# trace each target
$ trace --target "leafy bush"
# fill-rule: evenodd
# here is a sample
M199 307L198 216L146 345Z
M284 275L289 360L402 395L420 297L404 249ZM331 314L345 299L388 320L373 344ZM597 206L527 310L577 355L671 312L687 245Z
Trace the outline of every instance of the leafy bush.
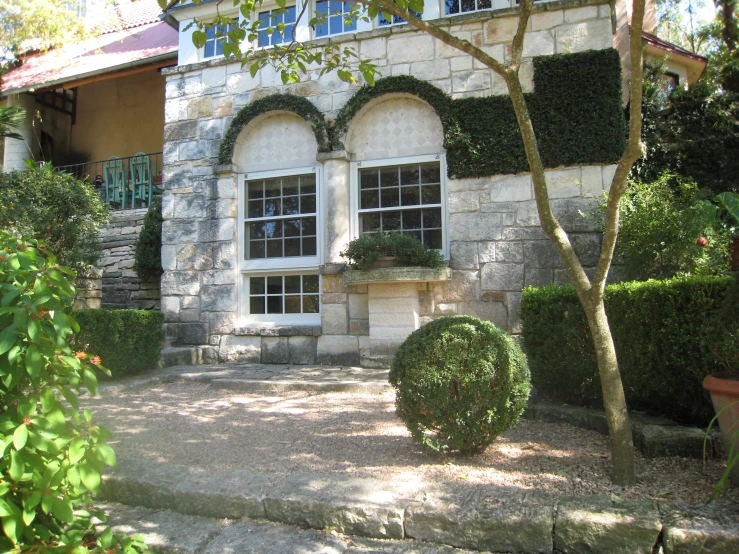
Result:
M709 201L710 191L700 191L693 183L669 174L664 174L653 183L632 182L623 197L620 206L621 224L615 259L624 264L625 278L634 280L657 279L694 275L718 275L728 271L728 251L731 239L731 229L718 218L716 206ZM707 238L706 246L699 246L696 241L701 237Z
M443 262L443 257L440 252L429 248L412 235L397 232L385 233L380 232L372 235L362 235L348 244L346 249L339 254L348 260L351 268L364 270L369 269L378 258L385 257L396 257L395 263L399 266L415 266L433 268L439 268Z
M468 316L450 316L433 321L412 333L401 346L394 357L389 378L396 391L396 411L418 442L436 451L458 451L462 453L477 453L483 451L496 437L516 424L526 405L530 390L528 365L525 358L517 344L511 337L490 323Z
M663 281L627 282L607 286L605 294L605 302L629 408L667 417L682 423L706 425L713 415L712 403L700 384L706 375L724 370L720 358L737 361L739 326L739 281L731 277L693 277ZM540 392L557 401L586 406L602 406L601 388L592 340L583 310L573 287L549 286L524 290L521 311L523 323L523 345L530 364L533 384Z
M56 264L54 254L47 254L30 238L18 238L0 229L0 293L3 299L0 314L0 439L3 448L0 463L0 512L3 534L0 538L0 551L71 552L139 552L145 548L140 541L114 534L106 529L95 546L95 529L90 517L103 515L91 509L91 496L99 490L102 468L116 463L115 453L106 442L110 435L105 428L95 425L89 410L80 408L76 393L84 385L93 395L97 389L96 368L106 371L100 364L100 358L82 351L75 353L65 339L78 326L70 312L75 292L68 279L75 275L72 271Z
M106 360L106 365L111 371L114 377L120 377L155 367L159 359L161 346L164 337L163 330L163 315L160 311L140 310L81 309L74 312L79 324L80 330L75 334L74 343L80 347L87 345Z
M56 171L49 165L41 167L35 165L27 171L0 172L0 227L15 228L20 232L31 235L44 242L50 251L55 254L59 262L69 266L94 265L100 255L98 226L108 220L107 208L90 185L69 174Z
M152 201L150 206L145 216L143 226L139 234L136 246L134 268L140 279L144 280L159 279L163 272L161 261L161 247L162 225L163 220L161 212L162 208L162 201L161 196L156 196Z

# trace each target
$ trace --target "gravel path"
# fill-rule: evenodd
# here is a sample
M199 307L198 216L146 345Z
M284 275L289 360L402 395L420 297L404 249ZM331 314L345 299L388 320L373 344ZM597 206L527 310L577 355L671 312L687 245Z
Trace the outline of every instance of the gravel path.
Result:
M232 393L197 383L173 383L153 386L147 390L120 392L113 397L85 399L99 421L115 433L111 442L118 456L201 467L213 473L249 469L277 476L298 472L340 473L410 484L465 482L491 484L565 494L612 494L624 498L661 498L697 502L705 499L726 465L722 462L676 458L644 459L637 455L638 486L624 490L609 484L610 459L607 436L568 425L523 420L480 455L472 458L428 453L415 444L394 412L394 393L375 394L317 393L296 392ZM739 503L739 493L734 488L728 499Z

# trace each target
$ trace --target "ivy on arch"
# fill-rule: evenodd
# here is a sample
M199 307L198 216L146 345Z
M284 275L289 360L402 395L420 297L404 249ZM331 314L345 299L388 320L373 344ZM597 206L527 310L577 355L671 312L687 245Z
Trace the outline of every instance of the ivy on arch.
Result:
M374 86L365 85L348 101L338 114L331 129L331 143L334 150L340 150L344 148L340 138L345 135L351 122L364 106L373 100L387 94L403 93L415 96L422 100L431 106L440 118L443 127L445 140L444 146L448 150L454 148L455 138L461 135L460 127L454 112L451 97L435 86L411 76L393 76L377 80Z
M231 163L236 140L241 131L256 117L274 111L291 112L302 118L311 126L318 144L318 151L323 152L331 151L331 143L325 119L322 113L309 101L302 97L289 94L273 94L252 102L240 110L233 120L221 143L219 150L218 163L223 164Z

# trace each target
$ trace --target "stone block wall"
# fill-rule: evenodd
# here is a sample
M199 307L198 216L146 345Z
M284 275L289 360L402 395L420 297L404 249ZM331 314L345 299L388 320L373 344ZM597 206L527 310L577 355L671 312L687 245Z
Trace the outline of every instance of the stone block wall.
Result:
M133 271L136 241L143 226L146 209L112 212L110 222L100 228L100 238L102 253L96 268L91 268L77 280L77 296L75 302L75 308L138 309L159 309L160 301L159 280L143 281Z
M283 117L269 129L282 129L284 137L301 136L305 128L290 127L295 114L268 116L248 125L239 137L231 165L217 166L220 142L240 109L267 95L288 93L306 98L330 120L360 87L340 81L334 73L321 75L314 69L299 83L284 85L272 67L265 67L253 77L237 63L217 60L164 70L166 85L164 165L162 309L169 343L210 348L212 359L261 361L305 359L321 363L356 363L371 351L367 285L346 286L341 271L343 261L338 253L352 237L351 164L357 161L443 152L441 124L430 106L408 95L377 101L387 122L370 121L367 110L358 114L344 138L346 151L314 154L306 163L322 165L324 209L318 219L324 230L321 276L321 324L319 328L247 326L238 317L239 286L237 218L239 175L266 168L254 165L257 158L268 162L290 150L280 141L269 141L265 119ZM418 285L418 317L421 324L443 315L468 314L486 319L513 333L521 332L518 311L523 286L567 282L567 274L539 224L530 176L525 174L447 180L445 201L452 281ZM376 63L383 75L410 75L427 81L455 98L501 94L507 92L501 78L466 55L404 25L333 37ZM565 0L539 6L529 22L522 71L525 90L533 90L533 57L613 47L612 7L602 0ZM614 166L593 165L551 169L547 174L554 209L588 268L595 265L600 243L598 220L580 215L592 209L613 174ZM479 45L502 62L508 59L518 19L514 10L468 14L443 20L450 31ZM371 145L371 136L383 137Z

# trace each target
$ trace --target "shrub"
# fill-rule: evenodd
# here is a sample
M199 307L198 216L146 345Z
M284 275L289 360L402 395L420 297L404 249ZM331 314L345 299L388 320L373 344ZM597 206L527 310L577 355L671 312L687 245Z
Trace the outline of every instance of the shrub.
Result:
M156 196L152 201L145 217L143 225L136 244L134 269L141 280L146 280L159 279L163 272L161 261L161 248L162 226L163 219L161 214L162 206L162 201L161 196Z
M669 418L682 423L704 425L710 421L714 411L708 395L701 387L702 380L708 374L724 370L719 357L736 359L739 324L739 282L734 277L692 277L663 281L627 282L607 286L605 294L605 303L615 344L627 401L630 408ZM530 364L533 384L538 390L554 400L585 406L602 406L601 388L592 340L582 308L573 287L548 286L537 289L524 289L521 311L523 326L523 345Z
M14 228L23 233L31 235L44 242L50 251L55 254L60 263L77 268L82 265L94 265L100 255L98 226L108 220L107 208L90 185L69 174L57 171L49 165L39 167L34 165L27 171L0 172L0 227Z
M91 509L92 494L98 492L103 468L116 462L115 454L106 441L110 435L105 428L95 425L88 409L80 409L77 393L83 385L93 394L97 391L96 369L102 369L99 358L71 349L65 338L78 326L70 313L75 291L68 279L75 275L72 271L57 264L53 254L47 254L29 237L20 238L0 229L0 292L3 306L0 315L0 438L3 446L0 461L0 512L3 534L0 538L0 552L139 552L145 548L139 541L106 530L96 542L92 515L101 517L102 513Z
M711 196L709 191L699 191L695 184L672 175L664 174L654 183L633 182L624 195L620 204L621 225L616 251L616 259L623 263L625 279L642 280L652 278L661 279L694 275L718 275L728 271L728 252L732 231L717 217L717 207L707 199ZM699 246L696 242L701 235L707 239L706 246Z
M348 260L351 268L364 270L369 269L376 260L381 257L396 257L395 263L399 266L415 266L431 268L439 268L443 262L443 256L436 250L430 249L414 236L397 232L385 233L380 232L372 235L362 235L348 244L346 249L339 254Z
M398 414L418 442L436 451L457 451L470 454L481 452L501 434L516 424L527 403L530 388L528 367L524 356L515 341L508 335L490 323L468 316L450 316L433 321L412 333L401 346L394 357L389 381L396 388L396 409Z
M120 377L155 367L159 359L161 346L164 337L163 330L163 315L160 311L134 310L81 309L74 312L80 327L73 340L78 347L89 344L90 348L102 356L114 377Z

